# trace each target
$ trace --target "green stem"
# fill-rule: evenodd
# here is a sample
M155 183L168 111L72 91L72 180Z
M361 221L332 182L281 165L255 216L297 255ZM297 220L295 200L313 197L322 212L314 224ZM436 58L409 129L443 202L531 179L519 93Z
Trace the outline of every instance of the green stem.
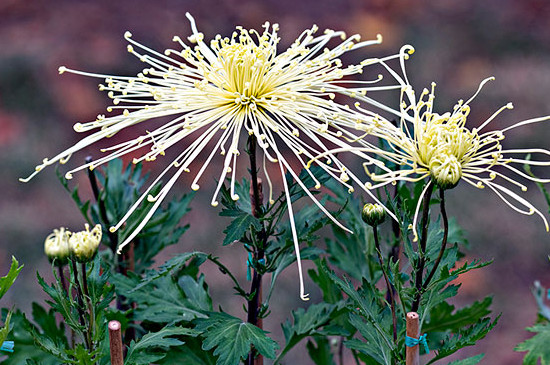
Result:
M432 269L429 274L426 278L422 286L422 290L425 290L436 272L444 254L445 249L447 244L448 238L449 229L448 220L445 207L444 189L439 188L440 196L440 208L443 222L444 230L444 234L440 250L437 258Z
M58 272L62 288L63 288L64 292L68 294L68 289L64 273L63 266L57 266L58 270Z
M224 274L227 274L233 282L238 292L244 292L235 276L231 273L229 269L224 265L215 257L211 255L208 255L207 259L219 267L220 271Z
M415 280L415 287L416 289L415 298L412 304L412 311L417 313L422 294L422 281L423 273L426 261L426 256L425 258L429 220L429 206L434 186L431 180L427 186L423 201L423 207L421 225L421 235L418 247L419 255L419 261L417 269L416 267Z
M375 245L378 258L383 275L386 285L388 293L392 293L392 287L389 280L383 260L382 256L381 251L379 240L378 230L376 224L373 227ZM390 295L390 306L392 315L393 331L393 338L395 346L397 347L397 320L395 306L394 295Z

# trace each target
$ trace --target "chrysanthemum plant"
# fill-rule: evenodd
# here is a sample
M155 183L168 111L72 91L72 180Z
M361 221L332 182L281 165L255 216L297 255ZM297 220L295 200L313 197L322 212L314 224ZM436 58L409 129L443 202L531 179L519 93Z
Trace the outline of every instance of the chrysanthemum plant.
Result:
M265 357L282 364L295 346L305 346L311 363L326 365L353 361L366 364L412 364L419 360L410 349L425 348L425 363L435 363L484 337L497 323L490 316L490 297L458 309L448 301L458 294L460 275L489 263L463 262L464 236L454 220L448 218L444 194L463 180L479 188L488 187L516 211L543 216L533 205L496 179L525 190L525 186L504 173L511 172L528 179L513 163L548 166L548 162L510 157L522 153L550 155L545 149L505 150L500 145L507 130L548 119L531 119L497 132L481 132L506 106L475 129L465 126L471 100L458 103L452 113L434 113L434 90L422 92L418 98L407 80L404 63L413 49L405 46L398 54L343 67L340 55L381 41L363 41L332 30L316 36L317 27L304 31L287 51L277 54L278 26L266 23L263 33L238 28L231 37L216 36L208 45L190 15L193 47L178 37L173 38L180 48L159 53L133 40L131 33L125 33L129 52L148 65L136 78L85 73L62 67L59 71L104 78L100 87L114 100L108 116L99 115L96 121L74 125L77 132L92 132L77 144L38 166L34 175L50 164L67 162L70 156L100 140L136 127L142 135L103 149L105 153L60 177L89 225L85 232L66 236L70 253L61 255L65 229L58 230L45 242L54 268L55 283L48 285L39 275L39 281L49 298L50 311L34 303L31 321L19 311L14 314L12 338L23 350L7 357L5 364L35 364L218 364L262 364ZM192 238L181 238L189 252L179 254L154 269L155 256L165 247L177 243L188 228L179 224L188 210L192 194L168 202L167 195L183 174L195 171L190 188L198 191L200 179L211 169L217 154L222 154L212 206L223 205L219 215L230 218L222 243L226 251L243 257L243 267L231 271L222 258L200 251ZM308 271L313 283L308 291L320 291L324 300L294 311L282 325L282 340L262 329L277 300L271 295L282 272L294 262L298 265L300 299L308 300L300 260L312 260L316 268ZM216 266L243 301L244 310L213 305L202 264ZM166 150L179 150L177 156L150 185L142 172L142 163L163 159ZM95 199L84 202L67 180L78 171L86 169ZM112 354L114 346L107 333L107 321L118 320L122 325L124 354ZM397 89L401 94L398 110L375 101L374 93ZM418 334L411 335L404 322L408 312L419 314ZM103 227L103 248L95 254L95 232L96 223ZM357 76L375 66L387 73L362 80ZM366 175L344 162L346 155L365 164ZM148 130L149 120L169 116L169 122ZM247 172L240 177L240 154L248 155ZM477 364L481 355L452 364ZM118 158L127 155L134 157L127 167ZM395 123L383 116L384 112L398 119ZM278 184L284 187L279 195L273 188ZM57 312L64 318L61 324L55 317Z

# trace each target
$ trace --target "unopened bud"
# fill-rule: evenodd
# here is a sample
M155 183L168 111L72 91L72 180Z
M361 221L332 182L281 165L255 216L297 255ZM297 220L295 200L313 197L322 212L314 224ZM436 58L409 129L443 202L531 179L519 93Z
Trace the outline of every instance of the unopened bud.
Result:
M59 229L54 229L53 233L47 236L44 243L44 250L50 262L54 262L58 266L62 266L66 264L68 260L70 254L69 243L69 238L71 233L62 227Z
M378 225L382 223L385 219L385 212L384 207L379 204L368 203L364 205L362 212L362 218L364 222L373 227Z
M101 225L98 224L90 231L88 223L87 225L86 223L84 231L76 232L71 235L69 239L69 244L71 252L73 258L80 262L87 262L92 260L96 253L101 241L102 233Z

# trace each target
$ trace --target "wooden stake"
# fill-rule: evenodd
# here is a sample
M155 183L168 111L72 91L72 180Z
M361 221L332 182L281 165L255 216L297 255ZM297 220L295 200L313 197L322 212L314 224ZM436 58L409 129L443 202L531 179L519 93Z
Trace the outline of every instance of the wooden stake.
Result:
M115 320L113 320L108 323L109 337L110 345L111 365L124 365L123 354L123 348L121 336L121 323Z
M419 317L418 313L414 312L409 312L406 316L406 335L410 337L415 339L419 338ZM415 347L410 347L406 346L406 365L420 365L419 357L420 358L419 347L418 343Z

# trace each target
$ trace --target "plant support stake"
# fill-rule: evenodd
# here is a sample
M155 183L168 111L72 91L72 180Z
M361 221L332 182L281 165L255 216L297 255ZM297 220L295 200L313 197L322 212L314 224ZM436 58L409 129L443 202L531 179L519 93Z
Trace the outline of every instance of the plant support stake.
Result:
M111 365L124 365L123 354L123 349L121 335L121 323L115 320L113 320L108 323L109 337L110 347Z
M417 338L419 337L419 317L418 313L414 312L408 312L406 316L406 334L408 337ZM419 350L419 346L418 344L412 347L406 346L406 365L420 365L419 358L420 357Z

